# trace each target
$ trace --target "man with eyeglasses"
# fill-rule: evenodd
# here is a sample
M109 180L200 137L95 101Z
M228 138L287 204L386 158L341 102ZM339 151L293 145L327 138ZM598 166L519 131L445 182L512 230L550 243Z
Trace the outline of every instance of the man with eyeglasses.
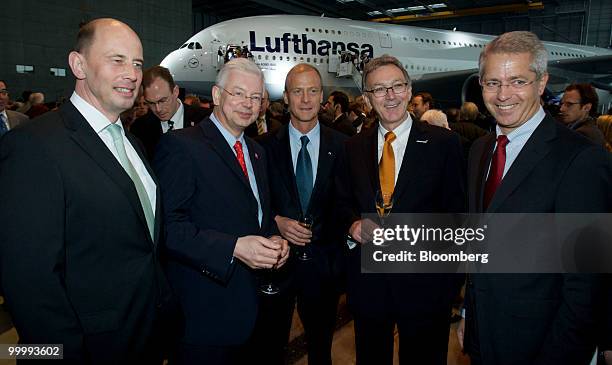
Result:
M144 71L142 84L145 102L149 107L149 111L146 115L135 120L130 128L130 132L140 139L143 143L147 152L148 158L152 160L156 146L162 134L166 133L171 130L175 130L196 125L207 116L205 110L197 106L192 106L184 104L178 97L180 88L176 85L172 76L167 68L158 65L150 68Z
M462 148L457 135L448 130L413 121L407 110L411 95L411 81L405 69L397 59L387 54L367 62L363 75L363 91L378 116L380 123L350 139L346 145L346 164L341 168L337 195L340 224L349 235L347 300L354 317L357 364L393 364L394 329L397 324L400 336L399 347L400 364L446 364L449 327L452 303L463 281L463 277L458 275L394 274L361 274L361 245L372 245L365 228L373 222L361 218L362 213L376 213L376 198L378 190L393 200L392 213L442 213L463 212L465 208Z
M594 143L601 146L605 146L606 142L603 134L597 126L595 118L597 114L598 98L597 94L593 86L589 84L572 84L566 87L566 88L560 104L560 108L559 119L569 128L583 135Z
M8 110L7 107L9 103L9 93L6 82L4 80L0 80L0 137L10 130L17 126L19 124L28 120L30 118L26 115L15 111Z
M497 122L496 132L476 140L471 148L468 166L468 210L473 213L550 213L607 212L611 211L612 171L610 158L605 151L569 130L546 114L540 105L540 97L548 81L547 66L547 51L534 33L519 30L498 36L483 49L479 59L480 79L484 103ZM465 302L466 320L459 325L459 340L471 358L473 365L486 364L506 365L515 364L588 364L594 353L596 329L594 325L596 305L604 304L595 276L575 274L469 274Z
M253 331L258 310L256 270L282 267L288 256L287 242L279 237L271 237L277 230L272 213L265 150L243 133L258 115L263 95L263 73L253 62L245 58L235 58L225 64L218 75L212 93L215 106L212 115L193 128L187 128L163 135L158 145L153 164L161 184L165 222L168 279L179 299L184 316L184 330L178 339L177 364L234 364L246 362L245 346Z

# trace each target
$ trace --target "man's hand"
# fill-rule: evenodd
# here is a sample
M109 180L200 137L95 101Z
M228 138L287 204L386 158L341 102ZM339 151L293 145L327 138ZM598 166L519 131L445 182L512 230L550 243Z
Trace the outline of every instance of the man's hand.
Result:
M369 219L361 219L354 222L349 229L349 233L353 239L357 242L362 244L367 243L372 241L373 237L373 230L380 227Z
M236 243L233 256L239 259L253 269L267 268L271 268L278 263L283 252L283 246L282 239L278 242L259 236L245 236L238 238ZM285 246L287 245L285 240Z
M463 351L464 347L464 342L465 322L465 318L462 318L458 324L457 331L456 329L457 334L457 338L460 346Z
M270 240L281 245L281 250L280 248L277 264L273 267L278 268L284 265L287 260L289 256L289 246L287 240L286 240L279 236L275 235L268 238L270 239Z
M275 219L280 232L283 237L293 244L301 246L311 242L312 234L311 230L301 225L298 221L285 217L277 215Z

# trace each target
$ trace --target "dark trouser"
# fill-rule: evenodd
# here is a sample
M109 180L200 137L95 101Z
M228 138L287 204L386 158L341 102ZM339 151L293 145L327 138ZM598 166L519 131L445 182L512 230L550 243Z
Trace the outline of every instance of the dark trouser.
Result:
M204 364L209 365L238 365L245 364L248 358L245 353L244 348L240 346L209 346L199 345L179 344L177 353L175 358L169 360L168 365L200 365Z
M280 364L286 364L287 348L292 321L293 310L297 301L297 309L304 328L308 353L308 364L313 365L331 365L331 346L336 322L337 306L339 296L335 287L335 282L329 278L324 279L311 270L311 260L304 263L298 262L295 273L289 285L276 295L260 295L259 312L249 351L253 351L255 358L269 365Z
M397 323L399 334L399 356L400 364L414 364L445 365L447 361L448 340L449 332L449 320L448 315L442 315L434 320L426 321L417 317L418 323L413 319L401 319L397 321L365 318L355 318L355 338L357 361L357 365L382 364L393 364L394 331L395 325Z

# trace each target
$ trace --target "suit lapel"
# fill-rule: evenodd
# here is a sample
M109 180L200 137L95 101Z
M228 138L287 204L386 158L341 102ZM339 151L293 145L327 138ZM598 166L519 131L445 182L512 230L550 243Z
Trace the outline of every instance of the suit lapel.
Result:
M277 140L277 144L275 150L279 163L279 171L284 183L292 198L299 205L300 200L299 197L294 169L292 159L292 154L290 145L290 141L288 129L288 125L281 128L276 136Z
M378 123L370 129L364 132L363 147L363 154L365 165L367 170L367 174L370 178L371 187L375 197L376 190L380 190L378 162Z
M555 122L548 114L535 130L522 149L503 179L500 185L494 195L487 212L495 212L503 202L520 184L531 172L544 157L549 153L550 149L549 141L556 138Z
M155 184L156 189L156 204L155 211L154 236L153 234L155 246L156 248L159 241L160 233L161 229L162 217L163 212L161 210L161 194L158 180L151 167L146 157L141 150L133 135L127 133L126 135L128 139L137 153Z
M399 201L407 186L410 180L413 176L417 175L420 167L420 162L424 160L421 149L423 144L416 141L424 141L429 139L428 135L420 127L420 122L413 120L402 162L398 175L394 190L394 200Z
M145 216L137 193L133 182L129 176L108 148L71 102L67 102L60 110L65 122L67 128L72 130L71 137L91 158L118 186L125 196L139 218L143 226L148 230ZM139 155L144 162L143 156L139 154Z
M312 202L321 202L321 199L317 198L317 195L320 194L326 183L329 175L330 175L336 155L332 148L332 138L330 130L321 125L320 128L320 133L319 156L315 182L312 193L311 198L310 210L316 210Z
M243 183L244 187L251 191L250 185L244 174L236 157L236 156L221 133L210 119L208 119L199 124L207 141L209 142L214 152L218 154L221 159L241 182Z

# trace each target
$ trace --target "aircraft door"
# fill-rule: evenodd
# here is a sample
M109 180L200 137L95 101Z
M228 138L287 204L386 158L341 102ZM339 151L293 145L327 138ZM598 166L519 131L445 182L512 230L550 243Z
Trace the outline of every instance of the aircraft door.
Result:
M217 40L210 41L210 47L209 52L211 56L210 59L211 66L215 68L220 68L224 64L224 60L225 52L226 45Z
M381 48L392 48L392 40L389 32L380 32L379 34L381 46Z

